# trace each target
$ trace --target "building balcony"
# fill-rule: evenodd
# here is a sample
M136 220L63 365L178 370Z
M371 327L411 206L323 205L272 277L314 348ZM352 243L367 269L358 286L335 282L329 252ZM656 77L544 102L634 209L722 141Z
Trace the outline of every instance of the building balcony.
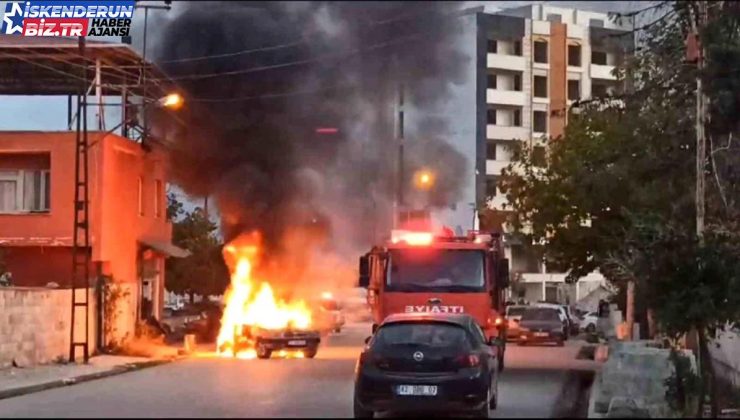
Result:
M487 64L488 68L504 69L509 70L521 71L525 71L526 65L525 58L522 56L512 55L498 54L489 53L487 56Z
M528 128L516 126L506 126L492 125L488 124L486 128L487 139L502 140L528 140L530 137L530 132Z
M588 37L588 29L586 26L582 26L578 25L568 24L567 27L567 34L568 38L572 38L585 39Z
M487 205L489 209L500 210L507 210L503 207L507 202L505 195L498 191L496 195L487 201Z
M487 89L487 103L491 104L495 104L519 106L524 106L526 102L526 97L524 92L520 91L507 90Z
M506 160L490 160L490 159L486 161L486 175L500 175L503 168L509 165L510 161Z
M615 77L612 73L616 67L612 65L606 65L590 64L590 75L592 79L616 80L616 75Z

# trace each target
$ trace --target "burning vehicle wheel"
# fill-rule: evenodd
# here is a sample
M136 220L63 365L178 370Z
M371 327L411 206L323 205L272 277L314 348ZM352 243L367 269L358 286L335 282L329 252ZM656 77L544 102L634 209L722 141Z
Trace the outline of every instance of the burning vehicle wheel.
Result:
M306 358L311 358L309 359L315 358L316 355L318 350L317 348L313 348L311 349L307 349L304 354Z
M256 352L258 358L261 359L269 359L271 356L272 350L268 349L261 343L257 345Z

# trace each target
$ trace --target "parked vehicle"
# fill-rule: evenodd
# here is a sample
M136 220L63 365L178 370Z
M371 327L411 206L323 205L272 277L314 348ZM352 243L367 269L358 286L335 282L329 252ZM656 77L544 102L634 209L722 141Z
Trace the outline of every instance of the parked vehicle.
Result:
M559 346L563 346L566 337L563 328L562 316L556 308L541 306L533 306L525 310L520 321L520 330L519 345L523 346L532 343L543 343L552 342Z
M580 329L588 333L592 333L596 332L597 325L598 321L598 317L596 312L587 312L582 318L580 322Z
M487 341L484 333L474 318L465 314L423 313L390 314L379 326L373 336L368 338L368 345L361 355L356 368L354 400L354 418L371 418L377 412L466 412L488 419L491 409L495 409L498 401L498 362L499 348L494 337Z
M342 307L330 293L324 293L319 301L315 302L313 306L317 309L313 312L314 319L314 323L317 329L323 332L327 332L332 331L336 333L340 332L345 323L345 318L342 312Z
M524 305L510 305L512 306L507 306L505 314L508 326L507 329L507 340L516 339L519 337L519 323L522 315L525 310L528 306Z
M556 310L561 321L562 325L564 340L566 340L569 338L572 328L572 324L568 316L566 311L563 307L564 305L555 304L551 303L539 302L533 306L540 307L546 307L551 308Z

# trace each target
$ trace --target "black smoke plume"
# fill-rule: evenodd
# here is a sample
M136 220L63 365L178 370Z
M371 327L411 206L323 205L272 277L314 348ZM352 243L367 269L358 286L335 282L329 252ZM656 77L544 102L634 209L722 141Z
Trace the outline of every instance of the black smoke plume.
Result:
M460 3L444 2L195 2L179 5L185 10L159 31L154 60L186 91L189 100L172 154L174 182L192 196L213 196L222 216L222 227L226 241L245 231L260 230L268 248L280 252L291 248L285 243L288 232L306 232L334 251L355 252L387 234L392 218L391 204L397 192L396 106L401 84L405 104L421 111L440 108L455 85L466 81L462 69L469 59L455 44L462 21L456 16ZM406 126L404 166L406 205L445 207L457 200L469 162L445 141L446 119L427 118L413 135ZM438 173L435 189L423 193L413 190L410 174L423 166ZM264 50L194 61L182 60L254 49ZM317 134L316 128L339 128L339 133ZM235 71L244 73L201 78L205 75Z

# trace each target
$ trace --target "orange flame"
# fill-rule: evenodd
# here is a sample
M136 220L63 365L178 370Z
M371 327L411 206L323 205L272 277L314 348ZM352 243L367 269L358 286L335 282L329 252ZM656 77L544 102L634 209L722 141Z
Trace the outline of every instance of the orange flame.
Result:
M306 329L311 326L311 313L304 301L298 301L289 303L276 299L272 288L268 282L255 280L252 275L253 263L258 257L260 236L254 233L247 236L241 236L224 247L224 256L231 271L231 283L225 294L225 307L217 340L217 353L222 356L233 356L244 359L254 359L257 355L252 342L242 340L243 327L256 327L267 330L279 330L287 328ZM301 358L303 354L299 352L277 353L281 356Z

